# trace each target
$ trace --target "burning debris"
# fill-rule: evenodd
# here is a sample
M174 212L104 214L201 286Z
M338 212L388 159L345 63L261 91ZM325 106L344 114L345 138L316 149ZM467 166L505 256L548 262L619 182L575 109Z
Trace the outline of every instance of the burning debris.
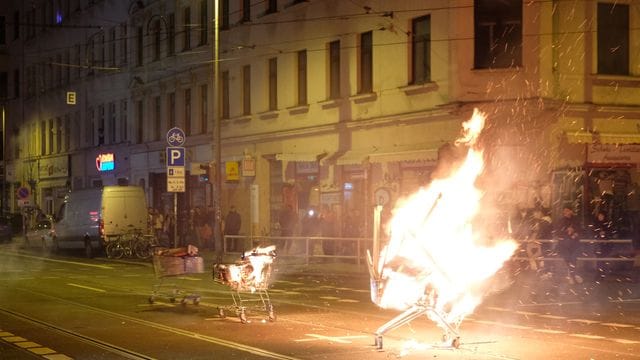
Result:
M460 344L458 329L463 319L474 311L486 291L486 284L518 247L516 243L508 239L500 240L489 246L472 227L472 222L477 214L483 193L475 187L476 180L483 170L483 151L477 147L477 139L484 125L485 116L476 109L471 119L463 124L463 135L456 143L456 147L467 147L467 152L462 161L440 178L434 179L430 185L410 197L397 206L389 227L389 241L383 249L379 249L378 232L381 207L376 210L373 254L369 254L369 266L371 278L371 296L373 302L383 308L402 310L403 312L376 330L376 347L382 349L382 338L385 333L410 322L424 314L444 330L444 341L456 349Z

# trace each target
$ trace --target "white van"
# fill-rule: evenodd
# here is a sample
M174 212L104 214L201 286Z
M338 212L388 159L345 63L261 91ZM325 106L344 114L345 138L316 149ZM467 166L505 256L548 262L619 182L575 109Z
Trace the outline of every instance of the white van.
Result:
M100 249L106 236L116 235L131 231L140 231L147 234L147 219L148 213L145 194L141 187L133 186L106 186L101 188L73 191L69 193L60 209L56 215L56 221L53 227L52 245L54 251L61 249L84 249L86 257L93 257L96 249Z

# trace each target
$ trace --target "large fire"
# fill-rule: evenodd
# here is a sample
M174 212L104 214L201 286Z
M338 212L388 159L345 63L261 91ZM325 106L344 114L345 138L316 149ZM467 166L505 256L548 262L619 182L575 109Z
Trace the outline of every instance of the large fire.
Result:
M471 119L463 124L463 136L457 140L456 145L468 148L465 159L445 178L434 179L429 185L398 204L389 225L389 242L380 252L377 263L372 263L372 275L377 277L376 285L372 289L372 300L381 307L402 310L410 309L405 317L413 319L418 312L423 312L447 332L457 328L464 317L472 313L480 303L486 290L486 283L497 272L516 250L517 244L510 239L500 239L489 245L481 233L473 230L472 223L478 213L483 192L476 187L476 181L483 170L483 152L478 147L477 139L484 126L485 115L476 109ZM380 335L391 328L387 327L379 331Z

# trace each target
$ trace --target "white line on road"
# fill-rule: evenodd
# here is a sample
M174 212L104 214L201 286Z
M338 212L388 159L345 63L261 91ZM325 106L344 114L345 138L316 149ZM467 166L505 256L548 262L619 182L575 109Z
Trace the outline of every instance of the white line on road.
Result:
M67 283L67 285L75 287L81 288L98 292L106 292L106 290L81 285L72 283Z
M589 325L594 324L598 324L601 322L599 321L590 320L584 319L569 319L566 321L571 322L583 323Z
M626 324L614 323L601 323L600 325L613 327L622 328L631 328L636 326L634 325Z
M606 339L605 337L597 335L593 335L576 333L570 333L569 336L582 338L591 339Z
M330 342L348 344L353 343L348 339L357 339L369 337L364 335L344 336L327 336L316 334L304 334L307 336L312 338L310 340L309 338L294 340L297 342L304 342L313 341L326 340Z
M52 259L44 257L25 255L27 254L23 254L8 252L3 253L6 254L11 254L9 255L32 259L44 261L60 263L77 265L96 268L107 269L115 269L112 267L107 265L91 264L72 261Z
M566 334L566 332L565 331L548 329L533 329L533 331L550 334Z

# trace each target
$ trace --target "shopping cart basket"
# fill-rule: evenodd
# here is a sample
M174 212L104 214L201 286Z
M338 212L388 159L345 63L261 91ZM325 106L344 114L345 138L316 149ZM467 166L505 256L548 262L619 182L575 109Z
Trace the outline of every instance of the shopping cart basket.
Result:
M200 300L200 295L195 293L189 293L181 289L174 283L164 281L168 278L182 276L189 274L204 273L204 262L202 257L196 256L197 252L190 249L186 256L175 256L176 251L166 250L164 252L160 250L155 250L152 260L156 281L153 285L152 289L152 293L148 300L152 304L155 302L156 298L161 297L168 299L171 303L175 302L177 298L181 298L180 303L185 305L190 301L195 305L199 304Z
M222 284L229 287L231 295L233 301L233 305L218 307L218 313L223 319L225 316L225 310L233 311L239 318L242 323L247 323L247 311L254 311L266 313L268 321L274 322L276 318L275 313L268 292L269 283L274 259L276 258L275 246L269 246L264 248L259 247L244 253L241 259L233 264L214 264L213 269L213 276L214 282Z

